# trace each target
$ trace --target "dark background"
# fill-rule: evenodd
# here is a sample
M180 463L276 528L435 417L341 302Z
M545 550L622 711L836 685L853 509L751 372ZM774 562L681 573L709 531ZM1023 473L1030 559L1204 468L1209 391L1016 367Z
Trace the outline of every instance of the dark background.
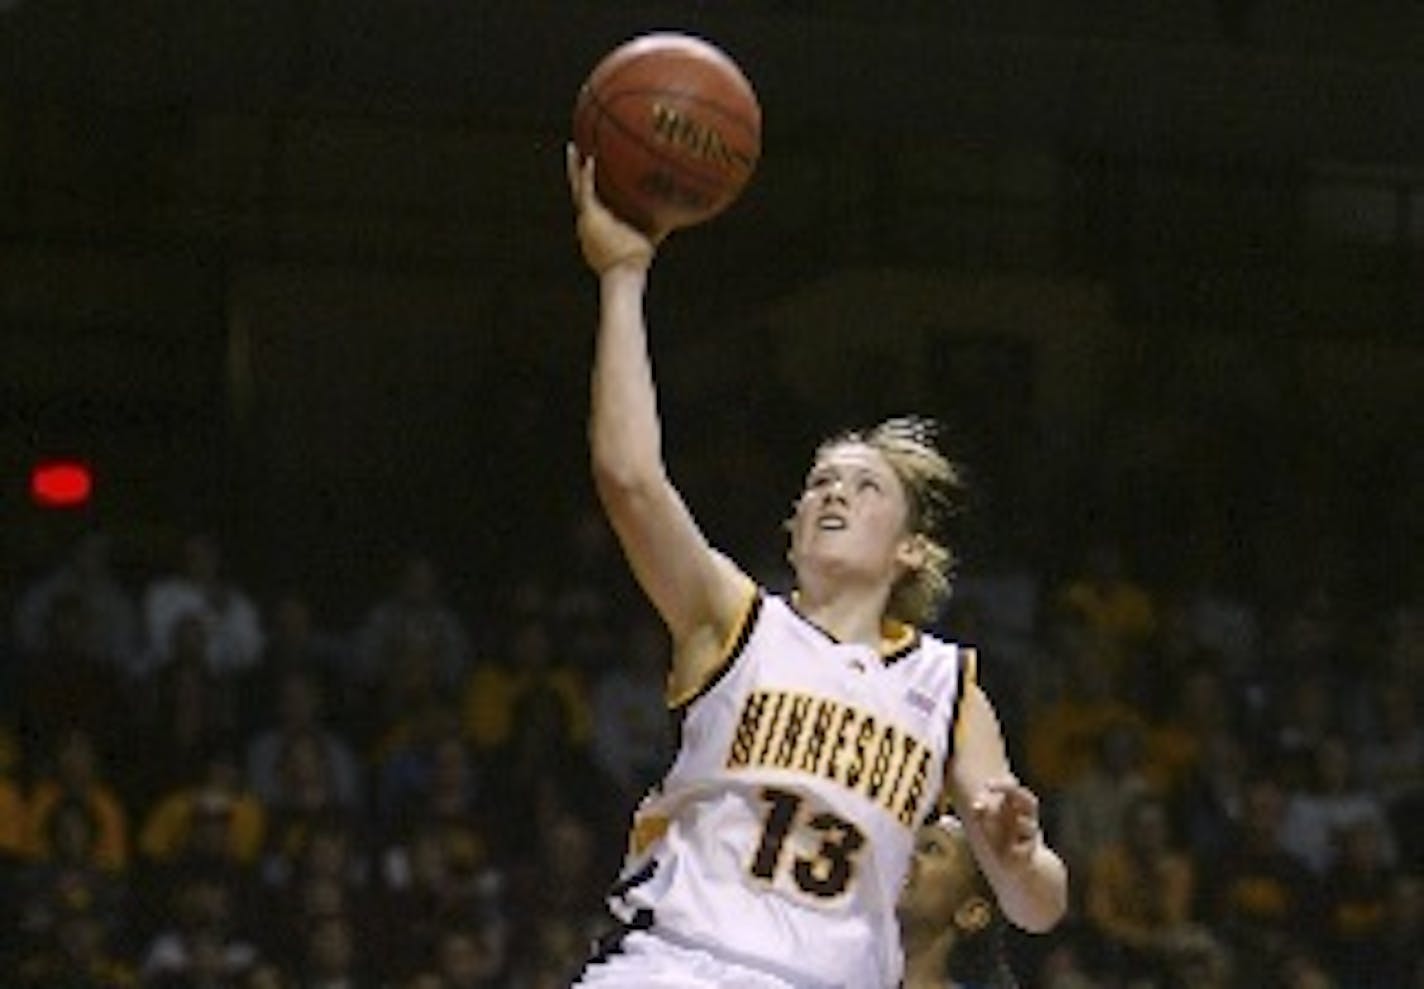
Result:
M234 571L259 589L299 581L341 616L360 611L406 546L432 546L468 598L559 546L589 505L582 426L595 294L573 246L561 158L576 87L604 51L645 29L689 29L723 44L757 85L766 117L764 160L743 200L716 222L670 241L649 300L674 470L710 533L740 556L766 552L813 441L833 428L907 408L941 416L976 482L977 508L961 535L970 565L995 553L1032 553L1049 572L1073 557L1084 525L1124 533L1149 577L1172 580L1191 567L1214 567L1266 588L1319 565L1382 600L1402 595L1418 577L1424 314L1424 4L1330 0L671 3L312 0L287 2L19 0L0 9L0 545L12 580L51 558L76 529L99 523L115 535L120 563L146 573L192 525L221 533ZM99 475L95 504L81 513L40 513L24 495L29 464L53 453L88 457Z

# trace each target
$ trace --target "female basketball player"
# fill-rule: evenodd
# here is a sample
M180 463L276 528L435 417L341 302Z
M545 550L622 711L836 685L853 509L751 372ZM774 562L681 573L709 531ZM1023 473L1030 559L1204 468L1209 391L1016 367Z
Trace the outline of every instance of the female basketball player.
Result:
M917 631L947 590L948 555L934 529L956 489L956 474L914 421L895 421L827 441L818 452L788 526L797 593L790 601L760 590L740 567L710 546L667 475L642 303L656 244L605 210L594 192L593 166L570 149L568 163L583 256L600 281L600 316L591 386L590 445L597 492L636 578L669 629L674 648L668 700L680 723L680 745L673 767L635 815L624 872L610 893L610 905L625 927L585 969L579 984L586 987L737 987L741 989L873 989L897 985L904 968L894 909L912 854L917 827L947 798L964 818L967 836L1008 918L1029 931L1048 930L1066 910L1066 872L1039 829L1036 797L1013 778L993 707L975 682L973 652Z
M1005 961L1003 940L1004 922L993 894L974 859L961 823L947 814L934 823L923 825L898 907L906 964L902 989L1016 989L1017 983Z

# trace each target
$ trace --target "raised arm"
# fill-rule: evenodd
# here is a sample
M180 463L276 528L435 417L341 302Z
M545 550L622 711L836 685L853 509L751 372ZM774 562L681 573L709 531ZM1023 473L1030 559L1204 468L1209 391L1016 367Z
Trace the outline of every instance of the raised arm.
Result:
M665 471L654 378L649 356L643 301L656 243L614 217L599 201L593 187L593 160L581 161L570 147L568 169L578 220L578 233L585 260L600 279L600 315L591 384L589 435L593 474L599 498L639 584L668 627L674 643L674 665L670 689L675 696L697 686L721 656L722 647L752 594L751 582L734 564L710 546Z
M1039 821L1037 796L1017 781L1009 764L998 718L985 692L970 678L962 704L950 783L952 798L978 863L993 887L1004 914L1017 926L1031 932L1044 932L1055 926L1067 911L1068 875L1061 858L1046 844Z

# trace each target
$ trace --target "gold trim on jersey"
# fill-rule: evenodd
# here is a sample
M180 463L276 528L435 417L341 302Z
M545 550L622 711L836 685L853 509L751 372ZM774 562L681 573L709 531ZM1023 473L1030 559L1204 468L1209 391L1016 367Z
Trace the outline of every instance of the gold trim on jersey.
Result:
M782 690L757 690L745 698L724 764L728 770L764 768L797 771L829 780L881 806L907 828L916 828L931 781L932 748L900 727L838 700Z
M644 814L636 817L629 835L629 851L633 857L639 857L650 847L665 836L670 826L670 820L667 816L659 814Z
M961 749L963 730L962 714L965 696L971 686L977 683L977 649L961 646L959 650L960 662L958 670L955 700L951 711L949 732L950 748L947 754L945 769L946 774L936 810L937 815L953 812L953 786L948 771Z
M749 582L747 598L737 619L731 626L721 648L721 658L700 682L689 687L676 696L669 694L666 701L668 709L674 711L684 708L710 689L726 672L736 657L740 654L750 635L755 617L759 613L762 596L761 587Z
M897 659L911 649L917 642L920 630L912 624L893 619L887 618L882 621L880 653L882 659L889 660Z
M962 714L965 697L970 687L977 683L977 650L972 647L959 647L960 659L959 678L953 710L950 734L952 747L950 752L951 758L959 751L962 738Z

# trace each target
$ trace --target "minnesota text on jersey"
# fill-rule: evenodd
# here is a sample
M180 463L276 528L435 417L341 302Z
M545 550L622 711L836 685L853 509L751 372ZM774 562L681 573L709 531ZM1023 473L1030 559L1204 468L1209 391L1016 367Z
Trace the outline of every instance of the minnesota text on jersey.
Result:
M784 690L760 689L746 696L725 760L726 769L763 768L782 769L812 774L840 785L880 805L906 827L915 828L923 814L922 803L928 790L933 758L931 748L905 730L839 700Z

